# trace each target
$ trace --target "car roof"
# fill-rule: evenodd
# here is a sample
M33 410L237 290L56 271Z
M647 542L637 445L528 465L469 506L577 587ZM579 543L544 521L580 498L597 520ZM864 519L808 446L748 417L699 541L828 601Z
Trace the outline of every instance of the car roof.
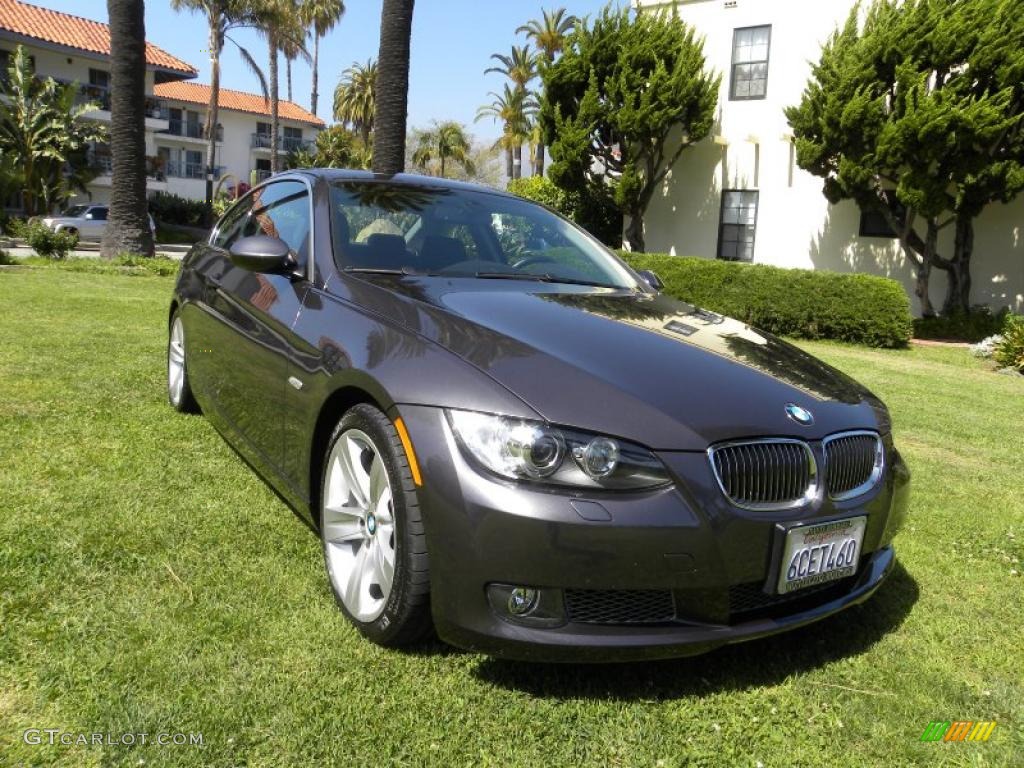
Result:
M483 192L511 197L515 196L501 190L481 184L423 175L403 173L392 175L374 173L370 171L326 168L313 168L311 169L298 169L286 172L271 178L276 180L292 174L299 174L324 180L328 182L343 181L384 182L401 185Z

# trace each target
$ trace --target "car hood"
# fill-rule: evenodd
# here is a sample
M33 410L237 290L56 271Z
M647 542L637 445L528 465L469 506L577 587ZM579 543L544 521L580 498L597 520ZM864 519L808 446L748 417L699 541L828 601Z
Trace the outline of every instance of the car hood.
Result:
M843 429L888 429L884 407L873 395L852 379L792 345L742 323L665 296L590 287L433 278L409 278L393 281L392 291L415 300L421 311L393 313L419 326L416 330L479 368L520 397L548 421L632 439L659 450L701 450L721 440L770 435L816 439ZM812 411L814 423L804 427L787 416L786 405L792 403Z

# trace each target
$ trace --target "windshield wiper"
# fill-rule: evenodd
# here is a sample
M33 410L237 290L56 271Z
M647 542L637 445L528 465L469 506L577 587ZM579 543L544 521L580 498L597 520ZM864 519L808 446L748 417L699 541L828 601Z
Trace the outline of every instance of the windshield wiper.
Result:
M390 268L364 267L347 267L343 268L344 273L357 274L373 274L396 275L411 275L416 273L408 267L404 267L400 269Z
M625 289L627 287L586 280L554 276L546 273L540 274L500 272L476 272L475 277L482 279L498 279L521 280L552 283L557 283L598 287L616 289Z

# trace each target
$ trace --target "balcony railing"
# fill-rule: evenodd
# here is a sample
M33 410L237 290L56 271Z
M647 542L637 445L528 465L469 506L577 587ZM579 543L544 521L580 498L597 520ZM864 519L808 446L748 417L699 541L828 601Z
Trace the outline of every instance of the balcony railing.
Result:
M205 124L170 118L169 113L166 109L162 112L162 117L168 120L168 129L159 133L170 135L201 139L206 139ZM223 126L218 125L217 130L217 141L223 141Z
M278 150L285 152L290 152L304 148L311 148L314 142L298 137L284 136L279 139ZM260 148L271 149L271 138L270 134L260 133L253 133L251 136L251 148Z

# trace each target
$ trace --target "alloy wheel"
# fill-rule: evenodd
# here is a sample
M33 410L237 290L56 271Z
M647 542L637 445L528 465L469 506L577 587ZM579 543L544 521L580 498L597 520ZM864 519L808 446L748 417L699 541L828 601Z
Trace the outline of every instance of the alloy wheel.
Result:
M360 622L373 622L383 613L390 595L395 574L395 527L392 489L381 453L370 437L359 429L349 429L338 438L329 457L323 495L322 533L329 575L335 590L349 614Z

